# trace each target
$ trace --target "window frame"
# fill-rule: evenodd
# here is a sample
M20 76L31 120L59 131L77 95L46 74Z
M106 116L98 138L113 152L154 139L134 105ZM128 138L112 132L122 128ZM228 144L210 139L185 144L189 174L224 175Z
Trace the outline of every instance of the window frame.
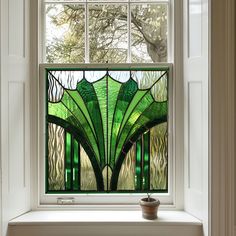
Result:
M171 111L173 116L172 123L172 135L173 139L171 145L172 153L167 155L172 158L172 177L168 179L172 181L172 190L170 194L163 193L163 197L158 194L152 195L158 197L161 201L161 209L183 209L184 197L183 191L184 189L183 172L184 168L183 161L183 135L184 131L183 126L183 69L182 50L183 46L182 33L182 22L183 0L180 0L178 4L174 4L174 0L169 0L169 17L168 24L170 35L169 33L168 48L168 63L158 63L158 67L162 64L171 66L172 73L172 83L171 87L172 91L172 104L173 106ZM94 202L94 198L89 202L89 198L87 194L85 200L74 203L69 202L69 204L65 206L58 206L57 197L70 198L72 194L65 194L53 195L44 194L45 190L42 186L42 183L46 183L42 179L42 170L40 160L42 160L42 143L41 141L43 129L41 130L43 117L41 111L39 98L42 90L42 84L40 84L38 79L36 82L37 101L38 107L32 108L35 113L35 120L37 128L37 138L35 149L37 156L33 162L35 164L32 183L35 183L32 188L32 200L33 209L51 208L75 208L79 206L80 209L103 209L116 209L118 205L120 210L123 205L125 210L137 208L138 200L145 195L141 194L136 194L131 197L130 194L126 194L126 197L122 197L119 193L119 197L115 203L107 201L107 199L101 199L100 203ZM43 64L43 50L45 41L43 40L44 30L45 28L43 0L37 0L38 18L36 24L40 30L36 32L38 40L37 60L39 65L38 72L40 79L42 76L42 69L50 64ZM89 66L90 64L85 63L80 66ZM146 1L144 0L138 3L146 3ZM131 66L136 66L139 64L131 64ZM161 0L156 2L162 2L166 0ZM72 66L70 65L62 64L65 66ZM152 68L154 65L152 62L151 64ZM96 199L99 197L95 194ZM145 63L145 67L149 64ZM53 64L54 68L57 64ZM118 65L121 67L122 63Z

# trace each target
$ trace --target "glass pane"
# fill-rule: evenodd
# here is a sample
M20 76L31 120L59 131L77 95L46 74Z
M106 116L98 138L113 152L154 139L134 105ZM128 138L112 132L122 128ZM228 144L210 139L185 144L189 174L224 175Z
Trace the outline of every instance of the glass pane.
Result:
M167 157L168 153L167 140L167 123L163 123L154 127L150 130L150 188L151 190L162 189L167 189L167 164L168 160Z
M73 4L47 4L46 9L46 62L51 63L75 63L84 62L85 52L85 10L83 5Z
M64 140L65 134L64 129L61 127L51 123L48 123L48 189L51 190L64 190L65 188L64 176L65 174L64 166L65 160L64 161L65 155L65 148L64 150L65 144L64 146L65 138Z
M127 154L123 162L119 175L117 190L135 190L135 168L136 148L134 144Z
M83 148L84 147L80 146L81 168L81 176L80 174L81 182L81 190L89 191L92 190L97 190L96 178L95 176L91 162L87 154Z
M167 4L131 4L131 48L132 62L167 62L167 36L168 30L167 17L167 13L168 9Z
M127 50L128 46L127 41L127 5L95 5L89 4L89 38L90 62L97 63L107 63L105 62L114 63L122 63L126 62L127 58Z

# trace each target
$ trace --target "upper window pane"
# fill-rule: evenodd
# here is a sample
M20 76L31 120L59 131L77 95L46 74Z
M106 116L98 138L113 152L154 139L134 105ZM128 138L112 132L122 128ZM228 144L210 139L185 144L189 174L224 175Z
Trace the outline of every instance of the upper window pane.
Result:
M137 4L131 6L131 42L132 62L167 62L167 34L168 30L167 23L167 4Z
M85 10L84 5L70 5L54 4L46 5L46 61L49 63L79 63L84 62L85 54Z
M157 1L159 2L150 1L144 4L138 1L133 1L128 4L126 1L108 1L97 1L93 4L92 0L88 1L74 1L54 1L50 4L49 2L45 4L46 19L45 54L46 62L53 63L81 63L85 62L100 63L124 63L128 62L139 63L162 62L167 62L168 54L168 1Z
M90 62L99 63L103 63L107 62L112 63L125 63L127 60L128 38L127 27L127 5L97 5L89 4L89 28Z

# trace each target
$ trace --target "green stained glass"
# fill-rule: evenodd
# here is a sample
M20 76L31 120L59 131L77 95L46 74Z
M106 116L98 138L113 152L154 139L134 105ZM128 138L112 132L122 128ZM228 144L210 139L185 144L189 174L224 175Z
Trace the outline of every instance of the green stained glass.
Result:
M67 70L55 71L48 71L47 90L48 97L47 106L47 121L49 125L47 131L47 138L48 142L47 149L48 157L47 172L48 180L47 191L73 192L80 193L86 192L141 191L167 191L167 136L160 137L160 131L156 132L154 127L159 127L163 124L167 124L168 108L168 69L158 70L149 69L141 70L110 70L105 71L84 69L71 71ZM64 134L56 136L56 142L54 142L55 131L52 132L54 126L63 130ZM57 151L62 143L63 149ZM156 164L157 160L162 163ZM59 168L56 163L60 163Z
M101 112L99 106L98 100L93 86L88 81L84 79L77 86L77 90L78 92L81 96L86 106L86 108L92 120L93 126L95 130L99 147L99 149L100 157L104 157L105 155L105 148L104 139L99 137L104 134L103 127L103 125L101 117ZM105 165L105 160L100 158L100 160L101 165Z
M79 163L80 165L79 160L79 145L77 141L75 140L74 140L73 161L73 190L79 190Z
M115 162L115 151L118 134L121 127L122 121L127 112L126 112L128 108L131 101L135 95L135 94L137 91L137 85L133 80L129 80L129 81L123 84L122 85L120 89L119 94L117 99L117 103L116 108L114 115L113 125L112 129L111 146L110 151L111 149L111 161L110 165L113 166Z
M149 145L150 139L150 135L149 131L143 134L143 165L143 190L149 191L149 159L150 161L149 153L149 149L150 143Z
M107 99L108 103L107 105L109 109L107 117L108 117L107 126L108 124L108 157L109 155L108 162L110 165L112 158L114 161L114 157L111 157L111 138L112 134L111 131L113 126L114 120L115 111L117 103L117 98L119 94L119 89L120 91L121 84L111 79L109 79L108 82L109 93L108 95L109 99ZM114 163L113 161L112 164ZM113 137L114 139L114 136Z
M106 77L103 79L98 81L93 84L94 88L98 101L101 117L103 129L103 133L104 143L105 151L104 149L105 155L100 157L106 165L108 157L107 149L108 143L108 139L107 120L107 81L107 77ZM102 135L101 133L100 135Z
M141 139L139 139L136 143L136 169L135 174L136 172L135 177L135 186L136 190L141 190L142 186L142 164L141 166L142 162L142 146Z
M127 120L127 121L122 130L120 133L118 144L116 152L116 159L117 159L122 149L123 145L126 142L124 141L128 141L127 137L128 137L133 125L135 124L138 119L147 108L153 103L153 99L151 95L148 93L143 96L143 97L136 106L130 114L130 116Z
M70 133L66 133L66 139L65 146L66 154L66 158L65 163L66 161L65 168L65 178L66 190L70 190L71 188L72 182L72 178L71 161L71 146L72 144L71 135Z

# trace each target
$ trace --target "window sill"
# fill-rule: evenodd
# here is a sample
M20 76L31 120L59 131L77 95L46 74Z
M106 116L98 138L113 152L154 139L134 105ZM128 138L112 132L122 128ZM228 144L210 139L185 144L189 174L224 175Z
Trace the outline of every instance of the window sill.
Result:
M148 229L148 235L163 236L181 235L184 236L202 236L202 222L185 212L181 211L158 211L158 219L150 221L142 218L141 211L31 211L10 221L9 224L9 236L23 235L25 236L32 235L36 236L59 235L57 236L66 235L76 235L79 231L81 236L98 235L96 236L105 235L138 235L145 235Z

